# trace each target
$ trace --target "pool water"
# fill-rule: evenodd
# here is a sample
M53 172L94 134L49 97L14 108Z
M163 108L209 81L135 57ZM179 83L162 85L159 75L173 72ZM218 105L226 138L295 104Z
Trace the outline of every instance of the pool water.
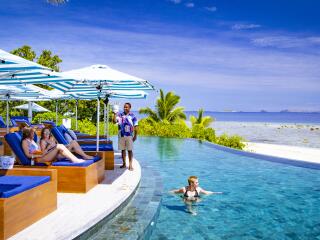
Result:
M192 140L174 139L151 137L140 137L135 144L135 158L139 160L141 165L151 167L160 172L163 182L164 193L158 221L150 239L271 239L320 239L320 171L316 170L266 161L219 150L197 141ZM200 186L207 190L224 192L220 195L203 196L202 201L191 206L193 215L179 196L168 193L170 190L187 185L187 178L190 174L199 176Z

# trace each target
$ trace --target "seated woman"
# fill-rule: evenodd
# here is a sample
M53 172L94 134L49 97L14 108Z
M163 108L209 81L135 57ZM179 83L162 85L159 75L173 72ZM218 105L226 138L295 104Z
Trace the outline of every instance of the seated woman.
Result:
M40 162L51 162L56 160L57 159L62 158L66 158L73 162L78 163L84 162L84 160L78 158L71 153L64 145L60 144L55 145L50 148L48 148L43 151L40 150L38 145L37 144L33 139L34 139L34 133L35 133L33 128L25 127L22 131L23 134L22 139L22 148L26 156L29 158L37 157L37 161Z
M57 144L53 139L52 140L50 129L48 128L43 128L41 132L40 147L42 152L44 152L58 145ZM67 145L64 146L70 151L79 155L84 159L86 160L90 160L94 158L94 157L91 156L86 154L82 149L78 143L77 141L73 140Z

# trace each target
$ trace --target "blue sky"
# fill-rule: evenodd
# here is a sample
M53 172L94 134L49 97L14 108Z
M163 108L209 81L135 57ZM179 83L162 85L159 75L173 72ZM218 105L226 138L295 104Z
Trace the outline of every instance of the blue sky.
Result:
M217 0L213 1L205 0L186 1L182 0L119 0L115 1L101 0L69 0L66 4L59 6L48 5L45 0L28 0L7 1L1 0L0 17L0 48L8 51L26 44L32 46L38 53L44 49L49 49L62 58L61 70L69 70L95 64L106 64L116 69L148 80L159 89L172 90L181 96L181 104L188 110L196 110L202 107L207 110L231 110L258 111L262 109L270 111L277 111L282 109L316 111L320 111L320 13L320 1L314 0L299 1L295 0L238 0L228 1ZM147 100L132 100L134 109L147 105L153 107L157 94L151 92Z

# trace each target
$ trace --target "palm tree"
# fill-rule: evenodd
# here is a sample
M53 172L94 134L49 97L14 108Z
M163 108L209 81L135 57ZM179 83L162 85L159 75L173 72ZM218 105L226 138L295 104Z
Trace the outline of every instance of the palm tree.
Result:
M153 111L150 107L142 108L139 111L140 114L144 114L148 115L148 120L154 121L157 122L165 122L172 123L178 120L182 119L186 119L186 116L183 111L184 111L184 107L176 107L180 100L180 96L174 94L176 93L172 92L168 92L165 96L162 89L160 89L160 96L157 100L156 107L156 111Z
M198 125L205 128L209 126L214 120L211 116L203 116L204 111L205 110L201 108L201 109L198 110L198 117L196 117L192 115L190 116L190 120L192 124L192 126L197 125Z

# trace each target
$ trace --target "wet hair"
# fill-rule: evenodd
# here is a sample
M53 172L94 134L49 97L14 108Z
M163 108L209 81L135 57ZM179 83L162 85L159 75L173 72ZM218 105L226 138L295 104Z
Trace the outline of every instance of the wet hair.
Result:
M130 108L131 110L131 103L128 102L123 105L128 105Z
M22 141L25 139L30 138L33 131L34 132L35 132L33 128L29 127L24 127L22 130Z
M188 179L188 184L191 185L191 183L198 179L198 177L196 176L190 176Z

